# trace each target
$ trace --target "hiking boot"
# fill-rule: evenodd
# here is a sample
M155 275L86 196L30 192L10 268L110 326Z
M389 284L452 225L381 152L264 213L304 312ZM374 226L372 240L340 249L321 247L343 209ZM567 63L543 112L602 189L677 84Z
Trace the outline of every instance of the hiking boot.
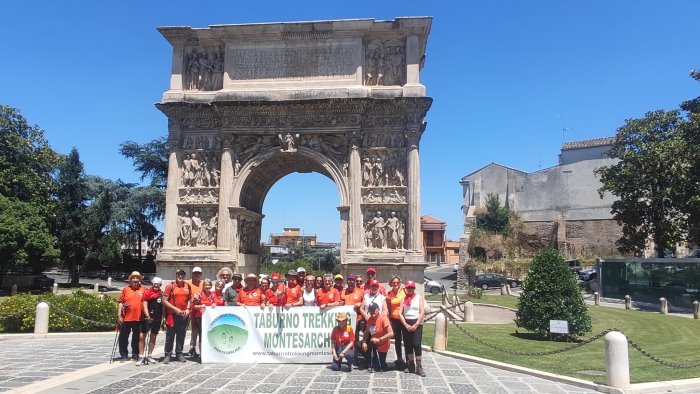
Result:
M171 360L171 356L168 354L167 356L166 354L162 362L165 364L168 364Z
M398 371L402 371L404 370L406 366L405 362L401 359L397 359L395 363L395 369Z
M196 357L197 354L196 349L195 347L191 347L188 352L187 355L194 357Z
M352 363L349 363L347 364L348 368L348 372L352 372L353 367Z
M420 376L422 377L426 377L426 375L422 367L423 366L418 366L416 369L415 373Z
M121 355L118 359L119 362L124 362L128 361L128 355Z
M369 368L368 369L368 373L374 373L374 369L371 367Z
M416 369L415 364L413 361L409 361L407 366L407 370L404 372L411 373L415 373Z
M144 363L144 359L142 358L138 358L137 356L137 359L135 361L135 365L138 366L142 365Z
M177 356L178 361L182 362L186 362L187 361L184 355L185 354L181 354Z

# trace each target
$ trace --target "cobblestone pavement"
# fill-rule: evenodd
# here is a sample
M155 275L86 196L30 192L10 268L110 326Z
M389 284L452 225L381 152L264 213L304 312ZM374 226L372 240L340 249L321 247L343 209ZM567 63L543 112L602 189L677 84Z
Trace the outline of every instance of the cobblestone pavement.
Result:
M459 360L424 351L424 366L428 376L422 379L418 375L394 371L370 374L366 371L355 369L351 372L334 372L326 365L235 364L200 364L193 361L137 366L132 362L116 363L108 367L114 336L100 335L86 338L54 338L41 340L13 339L0 341L0 392L19 388L34 383L44 381L35 392L112 394L119 393L267 393L289 394L296 393L359 393L590 393L590 390ZM84 368L102 365L109 370L59 384L50 380L66 376L78 376ZM163 334L159 338L157 354L162 355ZM673 391L689 393L693 391Z

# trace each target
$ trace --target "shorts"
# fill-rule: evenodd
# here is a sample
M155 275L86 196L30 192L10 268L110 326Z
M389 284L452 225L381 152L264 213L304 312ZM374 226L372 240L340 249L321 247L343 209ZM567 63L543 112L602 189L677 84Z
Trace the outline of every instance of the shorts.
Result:
M149 323L149 322L145 320L141 322L140 327L140 332L143 333L147 333L149 332L153 335L157 335L160 330L162 322L162 317L158 317L158 318Z

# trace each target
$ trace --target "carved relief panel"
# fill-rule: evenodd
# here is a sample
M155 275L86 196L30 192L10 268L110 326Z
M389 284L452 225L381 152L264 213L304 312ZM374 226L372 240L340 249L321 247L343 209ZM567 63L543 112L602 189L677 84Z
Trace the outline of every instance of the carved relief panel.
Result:
M396 211L394 210L369 209L363 209L364 243L365 248L370 249L382 249L386 250L405 249L406 219L408 216L405 210Z
M177 244L181 247L215 247L217 240L218 218L218 208L214 207L204 207L182 206L178 208L178 231Z
M196 46L186 48L184 59L183 86L185 90L208 91L213 91L223 89L224 53L223 46L212 46L208 47Z
M301 137L301 145L308 148L321 153L334 160L342 166L347 163L348 149L348 140L346 135L313 135L303 134Z
M257 242L260 238L261 224L260 220L247 218L242 216L238 218L237 237L239 241L239 252L246 254L256 254L260 252L259 244Z
M404 85L406 80L406 64L405 47L404 42L397 40L392 40L384 42L379 40L373 40L366 44L364 66L363 84L369 86L387 86Z
M362 184L363 188L376 187L386 187L390 186L397 187L405 187L406 183L406 156L405 149L372 149L370 150L365 150L362 155Z
M202 187L209 188L214 187L218 188L220 180L220 153L217 151L198 151L196 152L183 152L181 166L181 185L186 188L198 188ZM181 197L184 195L181 192Z
M266 150L274 146L280 146L279 136L275 135L261 135L257 136L242 136L236 139L234 146L234 150L236 158L241 165L243 165L257 154Z

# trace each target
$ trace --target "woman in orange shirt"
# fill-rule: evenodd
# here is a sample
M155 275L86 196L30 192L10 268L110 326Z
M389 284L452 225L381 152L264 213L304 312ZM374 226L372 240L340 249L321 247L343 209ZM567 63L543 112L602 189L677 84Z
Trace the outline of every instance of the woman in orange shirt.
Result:
M261 288L263 303L262 301L261 306L276 306L277 302L278 301L274 291L270 287L270 280L267 278L261 278L260 281L260 290Z
M344 312L340 312L336 314L336 320L337 324L332 331L331 336L333 360L330 368L334 371L338 371L342 370L342 364L344 358L347 362L349 373L352 369L352 365L354 360L354 347L355 335L353 330L348 321L348 313Z
M323 277L323 288L317 290L316 295L317 304L321 310L326 308L335 306L340 305L340 294L337 289L333 288L333 276L330 274L325 274Z
M401 279L397 276L393 276L389 283L391 290L387 292L387 303L389 314L389 318L394 334L394 341L396 356L397 358L395 364L396 370L403 371L405 364L402 355L403 351L402 340L402 329L403 325L400 319L400 308L405 296L405 292L401 287Z
M215 296L213 291L212 293L212 281L208 278L203 279L202 291L195 294L193 298L193 326L201 327L202 317L205 308L215 306ZM190 352L195 359L201 352L201 337L200 335L195 346L199 348L199 351Z
M262 291L258 286L258 277L254 274L250 274L246 276L245 283L245 287L238 291L237 306L261 306L263 302Z
M224 280L220 279L215 282L214 283L215 290L214 291L214 302L216 306L223 306L225 305L224 298L224 290L226 283Z

